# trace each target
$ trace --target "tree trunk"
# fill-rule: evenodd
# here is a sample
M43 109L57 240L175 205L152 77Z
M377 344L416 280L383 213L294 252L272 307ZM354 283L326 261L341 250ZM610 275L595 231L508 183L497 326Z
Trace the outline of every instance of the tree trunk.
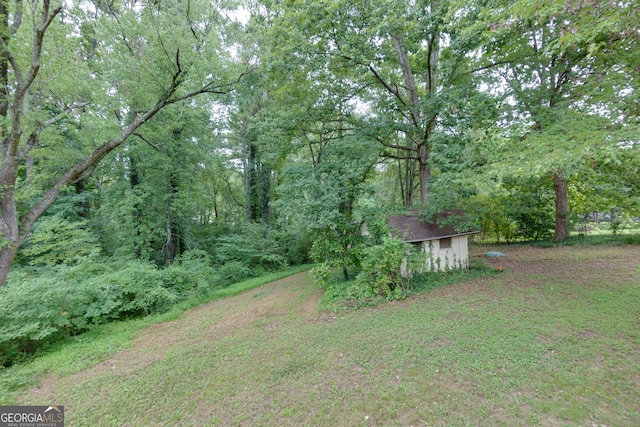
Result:
M1 199L0 218L0 286L4 286L10 268L16 254L19 243L19 236L17 216L13 195L13 187L7 187Z
M256 169L257 159L257 148L255 144L251 142L248 142L245 150L245 168L244 172L245 186L245 212L246 220L250 222L256 222L258 217L257 206L258 206L256 190L258 181Z
M129 166L130 170L129 177L129 182L135 202L133 204L131 213L132 217L132 225L133 223L135 237L133 242L134 252L135 256L138 260L142 258L142 249L143 245L142 240L141 229L143 210L139 201L138 188L140 181L137 163L136 159L132 155L129 158Z
M7 274L15 256L15 250L18 231L17 226L17 217L13 192L15 180L10 172L11 165L8 151L9 149L6 121L8 114L9 103L8 96L8 69L9 65L7 56L3 54L0 57L0 117L3 121L0 125L0 131L2 139L2 169L0 179L0 287L6 282ZM8 42L9 27L8 23L7 2L0 0L0 11L2 30L0 36L6 46Z
M566 239L569 235L569 209L568 198L567 181L560 171L556 170L555 169L553 178L554 180L555 206L555 211L556 221L553 239L555 241Z
M413 161L409 159L404 159L405 170L404 177L404 187L403 198L405 207L410 209L412 207L414 188L415 169ZM399 168L401 167L399 164Z
M431 170L429 164L429 156L428 149L425 143L419 147L419 168L420 190L420 201L422 205L426 205L429 191L429 182L431 178Z
M270 222L270 199L271 177L271 168L267 165L261 162L260 179L259 194L260 210L260 218L263 223L268 225Z
M245 213L247 221L252 222L261 222L268 224L270 219L269 204L270 199L271 171L268 165L262 162L259 149L256 143L252 142L247 144L244 175L245 177Z

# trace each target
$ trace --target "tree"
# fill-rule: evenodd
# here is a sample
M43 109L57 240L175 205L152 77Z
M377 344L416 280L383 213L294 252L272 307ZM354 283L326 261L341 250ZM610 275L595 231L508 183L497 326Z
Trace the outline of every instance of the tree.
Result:
M236 149L240 151L240 158L242 162L244 178L244 197L245 216L247 221L269 223L270 217L271 180L272 168L264 159L263 151L264 137L260 132L259 126L262 111L268 103L268 92L264 85L262 76L258 72L254 72L244 80L242 87L238 94L235 104L237 111L234 112L232 122L233 135L231 138Z
M468 68L469 54L474 48L475 38L459 31L458 25L473 20L475 16L469 15L454 21L455 12L446 0L433 0L409 2L395 0L382 2L333 0L329 2L323 1L287 2L281 6L275 40L283 65L291 70L300 66L307 70L309 79L320 84L318 90L333 93L342 93L346 102L367 110L368 121L361 131L381 144L386 158L394 159L397 163L403 202L407 206L411 206L417 189L421 203L426 203L434 168L433 151L437 141L445 147L454 136L449 119L454 116L459 120L470 112L471 102L477 92L473 85L466 84L473 76ZM469 90L464 93L455 90L462 84Z
M310 232L314 240L311 252L313 261L341 267L345 280L349 278L348 267L358 263L358 251L361 238L360 223L355 215L357 200L364 190L364 184L374 169L377 154L372 142L355 135L346 135L328 142L326 136L306 135L310 155L289 164L283 172L283 181L279 187L279 199L276 204L282 217L287 219L301 221Z
M22 1L2 1L0 31L2 47L0 58L0 101L2 160L0 171L0 285L4 285L8 271L18 248L28 235L33 225L54 202L66 186L82 180L110 153L119 147L164 108L203 94L222 94L229 91L242 74L223 51L221 38L225 21L221 13L207 2L177 2L85 3L73 6L53 6L51 0L41 0L25 11ZM57 150L64 150L68 163L51 168L46 156ZM47 175L46 183L37 189L20 175L23 169L30 174ZM77 135L73 142L64 138L63 128Z
M137 132L136 138L123 146L123 150L103 161L103 167L97 174L108 184L101 185L100 198L100 207L93 212L98 221L107 253L131 256L137 259L152 260L158 264L168 266L186 249L194 246L192 235L201 209L207 209L206 187L201 182L203 165L212 160L210 138L209 113L205 106L192 102L190 106L182 105L165 108L155 116L155 120Z
M483 0L475 5L485 8L479 25L484 27L485 43L478 61L489 77L501 85L493 88L505 94L505 119L513 125L511 134L514 142L506 156L519 163L518 168L528 174L547 174L554 183L556 224L553 239L560 240L569 236L569 202L568 181L591 163L593 156L602 151L610 151L621 139L623 125L615 111L619 109L618 92L627 85L620 83L628 76L626 68L620 62L628 48L631 20L638 20L624 3L604 4L597 2L535 2L524 1L491 3L490 7ZM616 19L624 16L621 25Z

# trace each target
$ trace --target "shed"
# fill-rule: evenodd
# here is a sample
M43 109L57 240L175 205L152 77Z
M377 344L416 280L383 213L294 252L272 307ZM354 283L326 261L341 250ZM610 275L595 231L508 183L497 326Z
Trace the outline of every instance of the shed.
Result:
M400 238L414 246L417 251L425 254L425 266L428 271L433 271L469 268L468 236L479 232L474 230L469 230L461 232L456 230L455 224L445 225L438 224L450 217L459 217L463 214L459 211L447 211L440 214L431 223L421 220L419 214L391 216L387 218L387 224L393 237Z

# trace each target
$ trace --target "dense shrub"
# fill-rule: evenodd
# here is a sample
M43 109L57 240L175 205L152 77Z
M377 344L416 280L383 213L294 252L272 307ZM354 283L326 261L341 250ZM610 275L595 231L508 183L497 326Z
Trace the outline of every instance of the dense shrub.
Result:
M60 215L42 217L34 226L28 238L18 254L18 262L35 266L51 266L63 264L68 265L75 264L83 257L100 251L97 237L90 232L86 221L71 222Z
M256 268L260 268L264 271L273 271L281 269L288 265L288 261L285 255L285 250L280 244L268 227L257 224L249 224L244 227L241 233L222 236L217 239L216 254L216 263L221 266L230 265L238 268L241 264L251 270Z
M509 217L513 219L517 225L517 231L523 240L538 240L550 237L555 224L554 209L554 194L551 180L547 177L526 179L516 178L504 179L503 185L509 191L509 195L504 201L504 207Z
M77 265L42 269L19 269L12 271L7 286L0 290L0 364L10 365L24 356L54 341L83 332L93 325L110 321L166 311L175 304L193 296L207 293L220 282L204 253L193 252L182 255L180 262L167 269L159 269L149 262L133 261L119 263L88 257Z
M492 239L499 243L503 240L509 242L513 239L516 229L516 224L514 218L510 217L507 209L509 198L506 194L496 191L489 195L477 195L469 199L465 207L465 212L474 218L481 231L481 236L482 240Z
M366 255L362 263L362 268L356 279L356 283L362 286L368 285L374 295L378 295L390 299L397 299L403 296L403 291L408 288L413 262L413 252L410 245L399 239L395 239L390 237L386 237L382 240L382 244L368 248Z
M250 278L254 276L254 272L247 266L243 262L234 260L226 263L218 268L217 271L223 286L227 286L234 283Z
M183 253L168 268L161 268L151 260L129 260L116 257L106 258L100 255L100 247L81 221L70 222L55 214L40 222L18 258L19 264L11 272L7 285L0 290L0 364L9 365L55 341L81 333L95 324L167 311L176 304L189 298L207 295L214 287L226 286L271 271L279 270L291 263L304 262L308 257L308 240L303 235L282 231L275 231L266 226L255 224L246 225L239 233L217 237L214 256L202 250L190 250Z
M481 229L483 233L479 236L483 241L492 240L499 242L503 240L509 242L515 240L534 241L549 238L553 231L555 223L554 202L554 193L551 179L544 177L527 179L512 177L504 178L501 186L497 187L487 194L481 194L473 196L466 201L464 209Z

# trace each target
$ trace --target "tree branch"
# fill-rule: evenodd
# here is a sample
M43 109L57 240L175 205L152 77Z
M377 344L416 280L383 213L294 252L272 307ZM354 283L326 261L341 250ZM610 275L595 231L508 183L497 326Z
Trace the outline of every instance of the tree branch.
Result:
M386 90L391 94L398 99L403 106L407 106L407 104L400 93L392 88L390 86L379 74L372 65L367 65L368 69L372 72L377 81L381 83Z
M521 58L508 60L499 61L488 64L472 69L460 74L460 76L464 76L476 73L482 71L497 67L501 65L506 65L514 63L518 63L523 60L533 55L526 55Z
M119 136L105 143L92 152L88 157L71 168L54 183L51 187L28 212L20 217L20 230L18 244L22 243L27 236L31 227L37 220L54 202L65 186L78 181L91 172L103 158L127 140L131 135L135 134L137 129L153 117L166 106L194 97L203 93L227 93L232 89L232 85L238 82L247 72L242 73L237 79L230 83L213 86L209 84L205 85L200 89L172 99L181 82L180 76L182 71L179 66L177 71L174 75L168 89L158 102L143 114L139 115L124 128Z
M55 9L50 14L50 0L44 0L40 26L35 29L31 60L31 67L28 75L25 80L17 80L20 73L16 73L17 86L13 98L13 107L11 112L10 125L11 130L6 141L7 149L6 155L10 157L18 156L18 146L20 142L22 131L21 118L23 113L21 108L25 100L26 94L38 75L45 34L47 29L53 20L62 10L61 6ZM10 56L8 56L14 70L18 70L16 61ZM5 50L8 50L5 42Z
M137 132L134 132L133 135L137 137L157 151L160 152L161 152L160 148L159 148L147 139L144 136Z
M120 145L142 125L168 104L166 99L161 99L149 110L135 119L123 130L119 136L97 148L85 159L70 169L55 182L51 187L29 211L20 217L20 232L18 245L26 238L31 227L35 222L54 202L65 186L78 181L83 178L86 174L91 172L103 158Z
M380 157L384 159L405 160L419 161L419 157L417 156L405 155L393 154L389 152L382 152L381 154L380 152Z
M404 145L394 144L386 142L385 140L380 137L376 137L376 140L384 146L388 148L396 149L405 151L410 152L417 152L417 149L413 147Z
M89 101L77 104L73 104L65 107L63 111L56 115L41 123L40 122L28 137L26 144L18 154L16 158L20 161L23 161L31 150L38 144L39 137L42 131L65 117L72 111L78 108L82 108L89 105Z
M214 94L226 94L233 90L233 86L240 82L245 76L251 73L254 69L247 69L240 74L238 78L233 81L228 83L216 84L212 82L206 84L200 88L188 93L176 97L171 99L167 99L167 104L173 104L205 93ZM174 76L174 84L175 86L174 91L180 83Z

